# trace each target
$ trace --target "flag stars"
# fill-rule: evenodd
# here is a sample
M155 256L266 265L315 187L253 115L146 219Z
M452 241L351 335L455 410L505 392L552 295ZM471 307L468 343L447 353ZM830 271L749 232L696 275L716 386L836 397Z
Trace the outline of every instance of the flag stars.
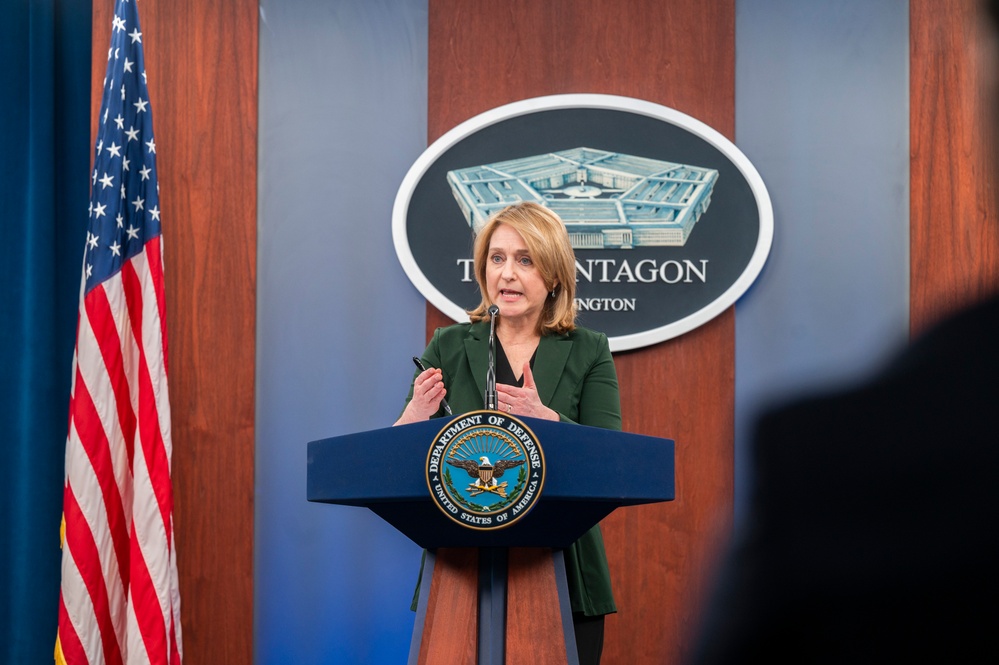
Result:
M146 75L142 63L143 36L136 19L128 14L136 9L133 0L122 0L127 3L113 16L112 36L103 88L106 93L98 118L101 122L92 164L92 194L88 209L89 225L83 271L88 288L120 269L122 261L133 252L142 250L140 246L147 235L146 225L152 225L150 233L159 234L161 215L157 195L159 188L155 163L156 146L150 121L152 103L145 85ZM148 183L155 184L156 190L146 189Z

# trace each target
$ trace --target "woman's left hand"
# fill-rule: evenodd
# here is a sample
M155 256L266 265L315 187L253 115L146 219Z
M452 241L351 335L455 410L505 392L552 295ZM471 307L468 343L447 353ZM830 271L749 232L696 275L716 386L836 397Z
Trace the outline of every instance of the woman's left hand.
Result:
M559 414L542 403L538 394L529 362L525 362L523 370L523 387L519 387L505 384L497 384L498 410L516 415L555 421L560 420Z

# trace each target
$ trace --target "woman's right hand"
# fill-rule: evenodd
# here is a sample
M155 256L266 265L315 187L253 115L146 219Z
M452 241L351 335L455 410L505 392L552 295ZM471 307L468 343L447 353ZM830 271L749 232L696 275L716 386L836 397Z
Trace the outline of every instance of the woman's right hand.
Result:
M418 375L414 381L413 390L413 397L407 405L403 413L394 425L407 424L429 419L439 410L441 400L445 397L446 391L442 377L442 371L438 368L429 368Z

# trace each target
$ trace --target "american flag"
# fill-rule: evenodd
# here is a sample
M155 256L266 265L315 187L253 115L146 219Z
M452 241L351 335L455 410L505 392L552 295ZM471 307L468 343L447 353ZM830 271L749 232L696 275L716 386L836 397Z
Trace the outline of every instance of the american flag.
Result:
M66 451L63 519L64 537L56 662L70 664L181 663L180 607L173 528L170 409L168 398L163 259L154 134L145 75L141 30L134 0L117 0L103 91L95 153L87 240L85 248Z

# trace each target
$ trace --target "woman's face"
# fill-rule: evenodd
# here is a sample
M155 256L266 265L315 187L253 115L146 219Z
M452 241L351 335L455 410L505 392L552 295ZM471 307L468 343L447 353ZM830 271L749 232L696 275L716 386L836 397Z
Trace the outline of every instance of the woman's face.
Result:
M548 292L542 276L522 236L510 226L500 223L492 234L486 256L486 283L489 299L499 307L501 320L534 324L539 320Z

